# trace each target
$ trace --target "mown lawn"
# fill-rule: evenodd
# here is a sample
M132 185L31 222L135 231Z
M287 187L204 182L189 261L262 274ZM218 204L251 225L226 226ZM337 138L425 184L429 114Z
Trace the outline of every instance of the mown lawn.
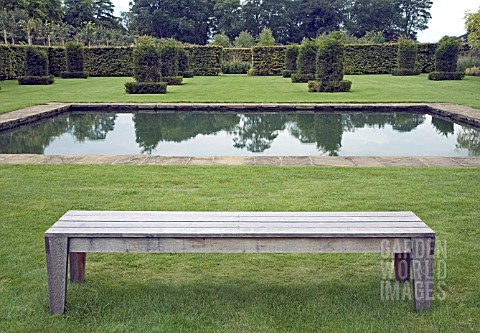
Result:
M0 332L477 332L480 315L480 274L479 209L480 169L336 168L286 167L280 168L245 167L68 166L14 166L0 165ZM414 313L411 300L382 301L380 295L382 277L381 256L372 254L246 255L91 254L88 259L86 284L69 286L68 311L65 316L49 316L43 233L68 209L121 210L303 211L413 211L437 232L437 244L446 244L447 254L437 251L437 266L433 307L428 313Z
M426 75L407 77L395 77L391 75L362 75L345 77L353 82L352 91L348 93L308 93L306 84L292 84L290 80L279 77L249 77L245 75L225 75L214 77L197 77L185 80L184 86L169 86L167 95L127 95L124 91L124 83L134 79L128 78L112 78L100 77L84 79L72 79L68 80L57 78L55 84L48 86L21 86L14 80L2 82L0 93L0 113L6 112L33 105L51 102L214 102L273 102L277 103L330 102L376 103L381 102L443 102L456 103L480 108L480 77L468 77L460 81L429 81Z

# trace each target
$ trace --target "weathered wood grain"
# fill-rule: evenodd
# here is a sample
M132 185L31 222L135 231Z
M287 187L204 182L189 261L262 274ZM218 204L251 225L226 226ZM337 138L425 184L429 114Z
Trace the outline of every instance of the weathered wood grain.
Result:
M139 253L379 253L383 252L393 253L397 251L405 252L410 251L410 242L403 238L382 239L378 238L327 238L323 239L287 238L283 239L269 238L71 238L70 243L70 251L82 252ZM385 241L393 245L385 252Z

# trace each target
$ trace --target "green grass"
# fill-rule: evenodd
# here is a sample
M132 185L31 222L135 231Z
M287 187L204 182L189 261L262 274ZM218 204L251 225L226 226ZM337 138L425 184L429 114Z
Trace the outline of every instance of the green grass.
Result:
M72 79L68 80L57 78L55 84L48 86L19 86L15 80L2 82L0 93L0 113L6 112L33 105L51 102L247 102L276 102L280 103L325 102L352 102L356 103L399 102L451 102L480 108L480 77L467 77L461 81L429 81L425 75L409 77L395 77L391 75L371 75L345 76L353 82L352 91L348 93L307 93L307 84L292 84L289 79L278 77L250 77L243 75L226 75L215 77L196 77L192 79L184 79L184 86L169 86L167 95L127 95L124 91L124 83L132 78L102 78Z
M478 202L480 190L480 169L336 168L186 167L126 166L2 166L0 170L0 332L388 332L477 332L480 315L480 288L479 269L480 255ZM86 284L69 286L68 313L64 316L49 316L43 232L68 209L127 210L300 211L414 211L437 232L437 243L447 242L447 256L442 258L446 264L446 279L436 278L433 308L427 313L414 313L411 300L385 302L380 300L381 257L375 254L247 255L89 254ZM447 298L441 302L438 288L442 279Z

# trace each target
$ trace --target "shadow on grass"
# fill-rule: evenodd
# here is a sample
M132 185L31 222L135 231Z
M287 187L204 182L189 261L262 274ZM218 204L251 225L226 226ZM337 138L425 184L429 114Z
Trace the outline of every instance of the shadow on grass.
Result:
M410 300L381 302L380 295L380 280L375 278L365 281L340 281L336 279L314 283L305 283L300 281L292 283L258 283L247 280L228 278L220 282L200 280L187 283L164 283L157 281L141 282L124 279L113 281L90 281L83 285L75 285L70 291L67 316L73 319L83 319L114 322L118 320L128 327L136 327L143 325L152 325L156 327L182 327L188 330L261 331L314 331L320 327L324 329L353 328L360 326L368 327L370 321L381 322L385 320L390 324L397 318L402 317L401 313L413 312Z

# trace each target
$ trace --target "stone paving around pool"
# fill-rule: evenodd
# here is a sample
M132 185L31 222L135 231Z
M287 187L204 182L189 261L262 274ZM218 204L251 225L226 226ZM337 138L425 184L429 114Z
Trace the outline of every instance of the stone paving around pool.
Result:
M225 157L221 156L207 157L177 157L134 155L45 155L23 154L0 154L0 164L90 164L113 165L166 165L189 166L193 165L208 166L220 165L243 166L332 166L355 167L440 167L451 168L480 167L480 158L476 157L463 158L451 157L332 157L326 156L280 157L257 156L251 157ZM56 103L50 103L46 105L35 106L0 115L0 130L14 127L65 112L77 108L96 110L99 109L116 110L120 108L131 111L159 110L178 111L239 111L246 108L258 111L293 111L297 110L318 112L339 111L350 109L360 112L370 112L388 108L394 111L404 111L408 109L425 110L430 113L480 128L480 110L465 106L445 103L360 104L238 104L232 103L220 104L177 103L171 104L157 103L153 104L121 103L74 104Z
M87 164L106 165L150 165L173 166L213 166L217 165L236 166L317 166L366 167L421 167L426 168L431 167L454 168L480 168L480 158L434 157L332 157L328 156L272 157L263 156L255 157L225 157L221 156L209 157L172 157L137 155L46 155L24 154L0 154L0 164L72 164L83 165Z

